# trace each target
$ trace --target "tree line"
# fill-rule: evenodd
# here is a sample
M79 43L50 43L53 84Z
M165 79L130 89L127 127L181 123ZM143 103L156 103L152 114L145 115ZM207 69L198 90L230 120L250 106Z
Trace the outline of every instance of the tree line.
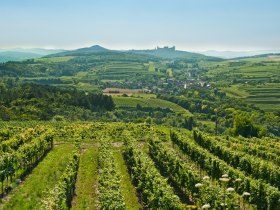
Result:
M56 115L66 115L69 110L75 111L80 109L87 110L91 112L104 111L110 111L114 110L115 106L112 97L100 94L96 94L87 92L79 91L75 89L65 89L49 86L40 85L34 84L23 84L12 88L7 88L6 89L4 85L0 90L1 94L0 95L0 117L3 120L17 119L22 120L22 119L43 120L48 120L52 119Z

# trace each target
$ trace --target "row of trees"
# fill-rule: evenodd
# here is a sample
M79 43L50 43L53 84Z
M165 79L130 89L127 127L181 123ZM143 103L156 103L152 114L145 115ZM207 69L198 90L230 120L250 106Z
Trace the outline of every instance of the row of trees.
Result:
M43 210L68 210L71 206L71 202L74 195L74 191L76 180L78 168L79 164L80 156L79 146L76 146L76 148L71 157L62 175L59 179L57 183L53 188L46 192L45 196L43 198L40 203L40 205L38 209Z
M253 156L247 154L243 152L237 151L228 147L227 145L224 145L210 136L208 135L202 135L200 132L194 131L194 140L201 146L227 163L235 168L239 168L247 174L245 175L249 175L257 179L261 179L266 182L276 187L280 188L280 168L276 165L272 163Z
M190 157L192 161L196 162L199 166L214 178L218 180L225 173L233 178L229 180L229 184L233 184L233 181L240 178L244 181L240 184L237 191L240 195L245 192L250 192L250 202L256 205L258 210L272 210L277 209L280 205L280 193L278 189L267 184L260 180L256 180L251 178L247 176L239 170L232 167L227 164L222 160L218 158L206 150L200 147L189 137L187 137L185 133L177 132L172 131L170 135L172 141L182 152Z
M99 194L99 201L100 209L109 209L124 210L126 209L123 196L122 195L120 188L120 176L117 172L115 163L110 142L107 138L101 140L101 147L99 148L98 161L99 174L98 178L99 186L98 184Z
M210 204L211 208L218 208L223 201L222 196L223 189L218 186L210 185L208 182L209 177L202 178L199 173L196 169L191 167L188 163L186 163L176 155L177 154L169 149L165 148L165 146L158 141L151 140L149 143L149 151L153 159L158 167L172 180L180 187L182 191L185 191L185 194L190 193L191 197L195 202L197 206L201 207L206 204Z
M143 207L149 209L172 209L177 210L184 209L183 205L180 201L178 196L175 195L171 186L167 182L160 174L155 167L152 160L148 158L148 156L138 149L136 147L132 141L134 139L126 139L125 146L125 150L124 154L127 165L133 181L137 188L141 196L140 197Z
M33 139L39 135L36 134L36 130L33 128L27 128L26 130L16 135L12 136L11 137L11 138L6 139L0 143L0 151L5 152L11 152L16 150L22 145L29 142Z
M20 86L1 90L0 99L0 117L3 120L9 120L13 119L22 120L22 119L29 120L49 120L58 115L64 115L69 116L68 112L72 110L77 113L82 111L85 114L93 115L93 112L110 111L114 110L115 106L112 97L100 94L96 94L79 91L75 89L63 89L55 87L31 84L25 84Z
M4 182L6 179L6 186L8 186L8 181L10 177L10 182L12 182L14 177L19 178L23 176L31 170L46 153L52 148L53 142L53 135L51 132L47 132L36 138L31 138L31 140L22 144L16 148L12 148L7 152L3 152L0 156L0 179L2 186L2 195L4 192ZM13 145L12 141L9 142ZM13 140L16 141L16 139Z
M14 101L18 99L26 100L39 99L43 99L50 103L60 103L69 105L82 107L93 111L99 108L107 110L114 110L114 104L112 100L112 97L104 95L99 94L87 93L73 89L64 89L51 86L38 85L34 84L24 84L17 87L4 90L2 90L0 98L3 104L4 105L8 106Z
M161 99L173 102L194 113L194 121L203 120L216 122L216 128L215 130L209 126L204 126L205 124L196 123L198 127L212 133L222 133L236 136L240 135L246 137L260 137L272 134L278 136L280 135L279 123L280 119L277 113L266 113L254 105L245 102L239 99L228 97L222 94L222 92L215 89L203 89L187 88L182 96L166 95L158 95L157 97Z
M216 137L217 140L225 145L226 145L230 147L235 146L233 147L237 150L242 151L253 156L259 157L265 160L273 162L279 166L280 166L280 151L276 141L275 141L271 138L266 137L261 139L257 138L253 138L233 137L229 138L220 137ZM280 144L280 143L278 143L279 146Z

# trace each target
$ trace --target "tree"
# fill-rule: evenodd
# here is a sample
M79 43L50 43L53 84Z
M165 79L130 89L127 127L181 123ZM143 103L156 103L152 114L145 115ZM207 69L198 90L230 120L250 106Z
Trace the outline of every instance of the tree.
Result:
M232 130L233 134L233 135L237 136L240 135L244 137L261 137L265 135L266 133L265 129L260 126L255 125L247 114L241 113L240 112L234 114L234 126Z
M183 123L183 127L189 130L192 130L194 125L194 121L193 117L187 117L189 118L185 118Z

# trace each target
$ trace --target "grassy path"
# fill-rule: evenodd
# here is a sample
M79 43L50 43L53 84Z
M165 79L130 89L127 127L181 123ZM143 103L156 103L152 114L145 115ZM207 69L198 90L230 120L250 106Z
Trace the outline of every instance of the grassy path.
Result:
M63 144L54 147L47 155L38 165L22 184L14 193L8 203L4 206L3 210L23 210L36 209L36 205L38 205L46 189L53 187L65 168L67 162L71 155L71 151L73 151L73 146L69 144Z
M90 210L92 209L96 209L97 193L96 189L97 183L97 169L98 161L97 163L98 148L96 147L87 147L89 148L83 150L81 155L80 162L77 179L76 184L76 189L75 191L76 195L73 200L72 203L72 209L75 210L86 209Z
M124 200L126 204L126 208L129 210L137 210L141 209L141 205L139 204L137 194L136 196L136 191L132 183L132 181L127 169L125 162L122 155L121 148L115 148L114 153L115 162L118 170L121 177L121 181L120 184L122 195L124 196Z

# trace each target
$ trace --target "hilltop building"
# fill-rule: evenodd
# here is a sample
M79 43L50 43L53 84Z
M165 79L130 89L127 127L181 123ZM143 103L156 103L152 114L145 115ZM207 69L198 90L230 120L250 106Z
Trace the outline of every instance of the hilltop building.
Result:
M156 50L161 51L175 51L175 46L171 47L165 46L162 48L161 48L157 46Z

